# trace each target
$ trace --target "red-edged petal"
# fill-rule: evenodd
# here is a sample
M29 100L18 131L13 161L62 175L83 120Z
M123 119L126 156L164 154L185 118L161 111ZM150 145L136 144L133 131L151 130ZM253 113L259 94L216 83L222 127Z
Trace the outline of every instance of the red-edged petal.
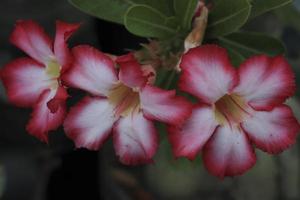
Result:
M156 152L158 145L158 135L154 126L152 122L145 118L142 113L136 113L120 119L114 127L114 132L113 136L114 146L116 154L119 158L121 163L128 165L134 165L147 163L151 163L153 157Z
M158 88L150 85L146 85L140 93L141 107L145 116L150 119L154 119L160 121L175 125L179 125L183 123L185 119L186 119L190 116L192 109L192 105L186 100L182 97L176 96L175 90L169 91Z
M181 128L171 127L169 128L168 135L170 143L171 143L173 152L176 157L184 156L191 160L193 160L211 136L215 130L218 124L215 120L214 110L210 107L204 105L194 109L193 108L193 112L190 118L185 122Z
M45 72L45 68L40 64L33 60L29 58L20 58L11 62L4 67L1 71L1 78L3 82L6 89L7 94L9 101L16 105L26 107L32 106L38 99L40 95L45 89L49 88L49 83L47 74Z
M128 62L119 62L118 64L120 65L119 76L119 80L127 86L132 88L136 88L136 87L140 88L144 86L146 84L147 80L147 79L144 75L140 64L136 61L132 61Z
M56 24L56 34L54 44L54 50L55 56L60 65L63 67L61 71L61 72L65 71L72 61L72 57L69 49L68 48L67 43L66 43L69 37L79 28L80 24L71 24L65 23L61 21L57 21Z
M54 57L52 50L52 42L48 35L44 32L43 28L35 22L30 20L19 20L16 24L15 28L10 37L10 41L19 48L21 49L30 56L41 63L45 64Z
M51 112L53 113L57 112L57 111L61 105L65 103L66 99L68 98L68 95L66 90L63 86L59 86L57 89L55 96L47 103L47 105Z
M152 65L150 64L145 64L147 65L142 65L141 67L143 72L143 76L145 76L147 80L147 84L153 85L155 83L156 77L156 71Z
M105 96L109 93L108 92L118 80L116 74L113 61L107 56L101 52L94 48L86 45L78 46L73 49L74 61L72 67L64 74L62 78L66 83L67 85L87 91L94 95Z
M47 105L47 104L55 95L56 91L46 90L41 94L41 95L38 101L34 107L34 109L31 115L31 118L26 127L27 131L34 136L40 139L41 141L48 142L48 132L56 129L62 124L65 117L66 111L66 107L65 102L61 103L60 106L55 113L52 113L49 109Z
M255 111L252 113L252 117L248 119L244 122L242 124L243 129L247 132L249 137L254 143L257 147L269 153L277 153L281 152L289 147L294 143L295 143L297 134L300 128L297 121L293 115L292 111L287 105L282 105L274 108L272 111Z
M187 53L183 55L182 60L180 65L182 72L179 82L179 86L182 90L194 95L199 98L206 103L213 103L224 95L228 93L237 83L238 79L236 71L232 66L229 60L228 55L225 49L214 45L204 45L199 47L191 49Z
M136 59L134 55L135 54L131 52L131 53L126 54L121 56L118 56L115 61L119 64L129 62L136 61Z
M139 80L135 83L128 84L133 86L131 87L134 87L134 85L142 85L146 82L150 84L153 84L155 81L156 76L156 72L152 65L149 64L140 66L139 65L133 53L128 53L128 54L117 57L116 62L117 63L122 66L122 64L123 64L127 62L134 62L136 66L137 66L142 69L140 69L134 70L136 69L130 69L136 72L135 73L134 76L141 80ZM133 77L132 77L133 80L135 78ZM142 71L142 75L141 73L140 71ZM143 80L146 79L147 81ZM142 77L143 75L144 77L144 78ZM124 72L124 69L123 70Z
M244 173L254 165L256 161L256 157L253 149L248 140L247 136L240 127L231 127L227 125L218 127L212 137L204 147L203 152L203 158L204 164L208 171L212 174L218 177L222 178L225 176L233 176L240 175Z
M76 105L72 107L64 123L64 129L68 137L73 140L77 148L83 147L92 150L99 150L103 143L109 136L113 125L116 120L113 114L113 108L106 99L102 98L96 98L86 97Z
M295 88L294 75L288 63L282 56L278 56L273 58L268 57L264 55L261 55L250 58L243 63L239 69L240 83L233 91L243 96L247 100L250 105L256 109L263 110L271 110L273 107L282 103L295 92Z

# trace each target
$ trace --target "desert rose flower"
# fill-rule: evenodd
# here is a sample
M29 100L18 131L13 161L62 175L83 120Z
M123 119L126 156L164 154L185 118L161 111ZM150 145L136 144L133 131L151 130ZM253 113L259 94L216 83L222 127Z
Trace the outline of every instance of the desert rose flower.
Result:
M1 79L3 82L10 102L18 106L25 107L33 107L33 112L27 126L28 132L43 141L48 142L48 131L54 130L62 124L65 116L65 100L67 97L66 89L61 85L60 76L67 68L73 59L67 47L66 41L79 26L78 24L69 24L59 21L56 22L56 32L54 44L51 39L38 24L29 20L17 22L14 30L11 35L10 40L13 44L25 52L29 57L25 57L16 59L7 64L1 71Z
M282 56L270 57L263 55L255 56L246 60L237 70L232 67L225 49L214 45L205 45L190 50L183 56L181 64L182 72L179 83L180 88L198 98L200 102L194 109L190 118L179 128L171 127L169 137L175 156L183 156L193 160L201 150L205 167L212 174L221 178L225 176L232 176L242 174L254 165L256 161L253 145L266 152L273 154L278 153L286 149L295 142L299 126L290 108L282 103L295 92L295 85L293 73L288 63Z
M86 97L71 109L65 121L64 126L65 131L68 137L74 141L77 148L83 147L92 150L98 150L106 139L112 134L114 146L117 155L122 163L130 165L152 162L152 158L156 151L158 144L158 136L152 120L156 120L172 124L181 124L191 114L191 106L185 99L175 96L175 91L166 91L151 85L151 70L148 68L142 68L136 60L132 59L132 55L125 56L118 58L115 63L111 58L92 47L88 46L78 46L73 49L74 63L68 72L64 75L63 79L69 86L87 91L91 96ZM118 62L119 69L116 68Z

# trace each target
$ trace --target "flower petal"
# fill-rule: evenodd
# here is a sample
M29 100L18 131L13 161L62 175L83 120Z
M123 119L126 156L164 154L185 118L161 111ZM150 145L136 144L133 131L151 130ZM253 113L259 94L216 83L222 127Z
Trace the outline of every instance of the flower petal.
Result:
M20 58L11 62L4 67L1 71L0 75L6 89L7 94L9 101L18 106L29 107L36 103L38 99L42 92L50 86L50 82L48 81L48 77L43 66L35 61L29 58Z
M192 110L192 105L186 100L182 97L176 96L175 90L169 91L158 88L153 86L147 85L143 89L140 93L141 107L145 116L150 119L153 119L171 124L178 125L182 124L190 115Z
M142 69L134 69L131 65L131 69L122 69L122 74L128 73L124 70L128 70L132 71L132 76L134 76L130 79L137 80L135 84L131 82L127 83L130 85L137 85L141 84L142 86L146 82L150 84L153 84L155 81L156 76L156 72L154 68L151 64L144 64L146 65L137 66ZM131 62L137 62L137 60L134 55L132 52L118 57L115 60L118 64L122 66L122 63ZM147 81L143 80L146 79ZM140 72L141 70L142 72L142 73Z
M62 103L55 113L52 113L49 109L47 105L48 102L55 96L56 92L57 91L51 90L45 90L41 95L36 105L34 105L34 109L31 115L31 118L26 127L28 132L34 136L40 139L41 141L48 142L48 132L56 129L62 124L65 117L66 111L66 107L65 102Z
M240 127L231 127L227 125L218 127L216 131L208 142L205 146L203 152L203 156L204 164L208 171L212 174L221 178L225 176L232 176L241 175L249 169L254 165L256 161L256 157L253 149L249 142L247 137Z
M134 60L135 61L123 62L118 62L118 63L120 66L119 77L120 81L126 85L127 86L133 88L137 87L139 88L143 87L146 83L147 82L147 78L144 75L141 66L138 62Z
M108 92L118 80L116 74L113 61L110 58L94 48L86 45L81 45L73 48L74 62L72 67L64 74L62 78L66 83L66 84L71 86L77 88L90 92L92 94L100 96L107 96Z
M57 112L57 111L61 105L65 103L65 102L68 97L67 91L66 90L63 86L59 86L57 89L55 96L49 101L48 101L47 105L51 112L53 113Z
M156 79L156 71L152 65L150 64L146 64L141 66L143 72L143 76L145 76L147 80L147 84L153 85L155 83Z
M128 165L134 165L147 163L152 162L152 158L156 152L158 145L158 135L154 126L152 122L145 118L141 112L137 114L128 115L126 118L121 118L117 123L114 128L114 136L113 134L114 147L117 155L122 163Z
M272 58L263 55L250 58L243 63L239 69L240 83L233 91L237 93L244 97L253 108L261 110L271 110L273 107L282 103L295 92L295 88L294 75L288 63L282 56L279 56Z
M30 20L19 20L16 24L15 28L10 37L10 41L16 46L22 50L37 61L46 65L50 59L54 58L54 56L52 50L52 42L48 35L44 32L43 28L41 27L36 23Z
M238 78L235 70L232 66L229 60L226 50L222 48L215 45L204 45L199 47L191 49L187 53L183 55L182 60L180 66L182 70L182 74L179 81L179 87L184 91L194 95L199 98L206 103L213 103L227 93L237 84Z
M249 137L254 143L257 147L269 153L277 153L281 152L286 149L294 143L295 143L297 134L300 128L297 121L293 115L292 111L287 105L283 105L274 108L272 111L254 111L251 118L248 119L244 122L242 124L243 129L247 132Z
M194 109L192 114L190 118L183 124L182 128L170 127L168 136L171 144L173 152L176 157L184 156L191 160L193 160L211 136L215 130L218 124L215 120L214 112L212 108L207 106L202 105Z
M133 52L131 52L130 53L123 55L119 56L114 60L119 64L129 62L136 61L136 59Z
M72 60L72 57L69 49L66 42L71 35L79 28L80 24L71 24L65 23L61 21L56 21L56 34L54 44L54 50L55 56L59 64L63 67L61 71L61 72L65 71L67 67L71 64Z
M93 98L89 97L85 97L83 100L73 107L71 109L64 123L64 129L68 137L73 140L77 148L83 147L92 150L99 150L103 143L109 136L113 125L116 120L113 114L113 108L106 99L97 97Z

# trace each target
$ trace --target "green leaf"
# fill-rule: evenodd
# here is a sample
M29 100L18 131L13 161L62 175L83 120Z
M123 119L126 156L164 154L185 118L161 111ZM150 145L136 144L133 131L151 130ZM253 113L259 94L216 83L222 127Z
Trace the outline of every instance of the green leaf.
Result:
M250 18L253 18L258 16L264 13L272 10L286 5L292 3L292 0L250 0L252 7Z
M251 8L251 6L248 1L249 0L218 0L215 5L213 9L209 14L207 30L206 36L210 38L215 38L219 36L224 36L236 31L245 24L249 16Z
M220 45L226 48L227 48L231 49L235 51L246 58L247 58L253 55L262 54L266 54L270 56L274 56L285 53L285 49L283 45L280 40L261 33L240 32L238 33L234 33L229 35L225 37L220 37L219 40Z
M226 46L223 46L227 49L228 55L229 53L229 57L231 61L231 62L233 65L234 66L238 67L246 58L237 51L235 49L228 47L226 48Z
M125 13L130 6L135 5L134 3L130 1L120 0L69 0L70 3L81 11L93 16L97 17L101 19L121 24L123 24L123 17Z
M197 5L199 0L174 0L174 6L176 17L184 30L189 30L191 26L193 16L194 16Z
M162 89L162 87L164 83L164 82L170 74L170 70L167 70L163 68L161 68L157 70L157 73L155 82L155 86L161 87Z
M141 4L148 5L158 10L163 13L167 16L174 16L175 12L174 14L173 4L173 0L136 0L134 1L138 3L136 4Z
M69 0L70 3L81 11L93 16L97 17L101 19L121 24L125 23L124 22L124 16L128 9L132 6L143 4L148 5L152 7L157 9L165 14L165 15L170 16L174 15L173 10L173 4L172 0Z
M176 34L178 30L178 26L176 22L173 17L167 17L162 13L155 9L149 6L143 5L136 5L138 6L133 6L129 9L124 18L125 26L130 32L136 35L144 37L150 37L163 39L172 36Z

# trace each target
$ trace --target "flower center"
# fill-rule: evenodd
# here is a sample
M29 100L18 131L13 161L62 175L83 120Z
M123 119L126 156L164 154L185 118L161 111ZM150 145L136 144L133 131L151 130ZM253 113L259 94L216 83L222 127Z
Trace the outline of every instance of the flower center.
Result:
M246 117L250 115L249 112L249 107L245 101L239 96L235 94L231 94L231 95L226 94L218 100L215 104L215 116L218 122L222 125L226 123L232 124L233 123L237 124L240 123L245 120Z
M108 95L108 100L115 108L115 115L117 116L121 116L125 117L126 116L132 112L138 112L140 107L140 102L139 93L131 88L121 83L117 83L110 91Z
M52 78L58 78L60 75L60 68L61 68L59 63L55 60L52 60L48 62L46 69L46 73Z
M50 78L51 84L50 84L52 88L57 88L58 84L58 80L57 80L60 76L60 71L61 67L59 63L54 59L53 59L49 61L46 67L46 72L47 74Z

